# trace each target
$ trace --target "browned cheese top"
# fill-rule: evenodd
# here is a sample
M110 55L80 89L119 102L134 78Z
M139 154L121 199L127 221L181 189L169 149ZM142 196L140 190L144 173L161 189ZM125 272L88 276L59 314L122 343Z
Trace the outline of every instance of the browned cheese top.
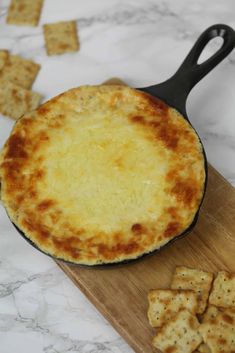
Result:
M203 195L205 179L204 158L201 145L195 132L188 122L175 110L150 95L128 87L127 86L85 86L69 90L44 104L35 111L28 113L17 121L2 151L0 169L2 189L2 200L11 219L35 245L48 254L70 261L88 265L117 262L128 259L132 259L161 247L189 227L195 216Z

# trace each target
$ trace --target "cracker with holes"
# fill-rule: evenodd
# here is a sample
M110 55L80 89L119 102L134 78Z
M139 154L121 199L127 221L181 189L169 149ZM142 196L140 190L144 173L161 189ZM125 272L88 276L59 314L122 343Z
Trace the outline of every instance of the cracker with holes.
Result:
M223 311L223 309L222 308L218 308L214 306L208 306L206 310L202 317L202 323L203 323L210 322L208 321L215 319L218 314L218 313ZM203 343L198 347L197 352L202 353L211 353L211 351L208 345L204 343Z
M202 322L204 323L209 321L217 316L220 311L222 311L222 309L220 308L218 308L214 306L208 306L205 312L202 317Z
M168 322L161 328L158 331L156 335L153 340L153 345L164 353L170 353L168 352L177 353L190 353L194 351L200 344L202 341L201 335L198 333L199 323L196 317L187 310L181 310Z
M7 50L0 50L0 71L1 71L7 62L8 58L9 55Z
M232 274L225 271L220 271L214 281L211 293L209 299L209 303L216 306L223 307L235 307L235 274Z
M191 313L195 314L197 310L197 298L195 292L188 290L151 290L148 294L149 307L148 312L148 317L150 325L154 327L159 327L163 325L166 321L170 320L173 315L177 313L181 309L188 309Z
M202 317L202 321L203 323L207 322L216 317L220 309L214 306L209 306L206 310ZM200 353L211 353L211 351L207 344L203 343L197 348L197 352Z
M196 269L189 268L181 266L176 268L172 281L171 286L172 289L186 289L195 291L197 295L198 302L198 306L197 313L200 314L204 312L206 307L211 285L213 278L213 274L211 273Z
M24 89L9 82L7 83L0 82L0 112L4 115L8 116L14 119L17 119L25 113L34 109L37 108L42 97L37 93Z
M210 319L199 327L199 332L202 334L203 340L207 345L212 353L231 353L235 352L235 308L231 308L218 313L216 316Z
M31 26L37 26L40 16L43 3L43 0L11 0L11 3L8 10L7 23L10 24L18 25Z
M65 22L60 22L48 24L45 24L43 27L47 53L49 55L56 55L65 53L70 52L75 52L79 50L79 43L77 34L77 30L76 21L63 21Z
M0 73L0 81L10 82L26 89L30 89L37 75L40 68L40 65L30 60L28 60L16 55L10 55L8 60L6 64Z

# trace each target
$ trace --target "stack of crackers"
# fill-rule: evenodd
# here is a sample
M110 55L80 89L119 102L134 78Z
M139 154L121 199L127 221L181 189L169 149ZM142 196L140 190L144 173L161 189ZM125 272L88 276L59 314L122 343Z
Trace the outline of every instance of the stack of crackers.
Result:
M15 55L10 55L8 51L4 50L0 50L0 112L5 115L9 116L15 119L19 118L21 116L26 112L34 109L38 106L41 99L41 95L30 90L40 68L40 65L30 60L27 60L19 56Z
M165 353L189 353L193 352L208 353L235 353L235 275L224 271L219 272L213 283L213 274L208 272L196 269L192 269L180 266L176 268L171 284L171 289L158 289L150 290L148 294L149 307L147 313L150 325L157 328L157 332L153 340L153 346Z

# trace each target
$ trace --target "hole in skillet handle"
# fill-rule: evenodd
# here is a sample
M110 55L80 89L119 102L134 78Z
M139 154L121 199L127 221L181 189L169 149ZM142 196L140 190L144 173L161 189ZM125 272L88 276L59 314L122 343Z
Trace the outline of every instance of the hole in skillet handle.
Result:
M210 57L212 56L212 53L214 53L218 51L222 46L224 42L224 39L221 37L217 37L210 39L210 40L206 45L204 49L198 59L197 64L201 64L205 61Z
M186 101L189 93L193 87L217 65L234 49L235 43L235 33L232 28L224 24L215 24L204 31L200 36L179 68L171 78L159 84L144 88L139 88L139 90L146 92L156 97L161 99L169 105L175 108L188 120L186 112ZM212 39L220 36L223 40L222 46L210 57L202 63L197 63L205 47Z

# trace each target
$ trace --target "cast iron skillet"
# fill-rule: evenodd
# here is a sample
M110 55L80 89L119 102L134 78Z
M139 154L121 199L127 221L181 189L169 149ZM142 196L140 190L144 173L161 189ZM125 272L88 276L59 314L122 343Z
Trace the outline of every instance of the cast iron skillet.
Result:
M139 88L139 90L146 92L155 97L159 98L167 104L180 112L187 121L189 121L186 111L186 103L187 97L192 88L233 50L235 43L235 31L230 27L223 24L217 24L210 27L202 33L176 73L171 78L164 82L159 84L144 88ZM32 245L37 249L57 260L70 264L88 267L111 267L124 264L138 260L148 255L150 255L160 250L160 248L154 250L150 253L144 254L135 259L120 261L122 262L108 264L86 265L78 264L61 259L46 253L39 248L29 239L25 235L14 223L13 224L20 234ZM208 42L215 37L219 37L223 38L223 43L219 50L204 62L200 64L197 63L200 56ZM182 233L170 241L165 245L163 247L176 240L184 236L193 229L197 221L201 203L190 226ZM200 141L204 156L204 163L206 176L205 181L202 201L204 197L206 189L208 172L207 167L207 161L204 149L201 140Z

